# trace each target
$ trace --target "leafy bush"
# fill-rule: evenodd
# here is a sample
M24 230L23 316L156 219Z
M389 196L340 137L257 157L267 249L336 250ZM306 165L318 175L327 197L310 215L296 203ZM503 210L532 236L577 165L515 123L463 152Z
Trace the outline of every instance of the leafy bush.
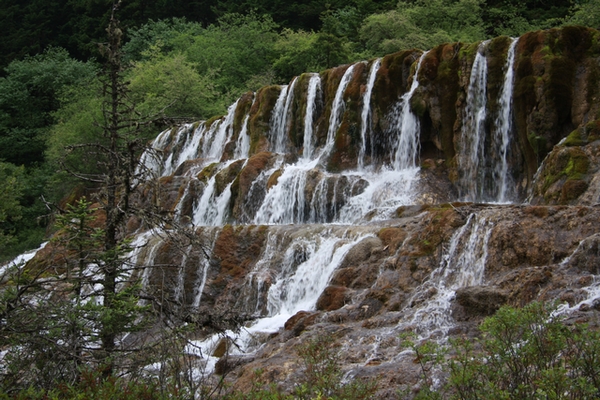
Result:
M446 351L453 357L444 365L449 375L447 383L440 391L433 391L429 386L416 397L422 399L445 398L466 400L487 398L500 399L589 399L600 397L600 333L584 325L567 326L563 322L563 315L559 314L556 307L534 302L520 309L507 306L503 307L493 316L486 319L481 325L482 339L474 341L464 339L453 341ZM436 350L429 353L440 353Z

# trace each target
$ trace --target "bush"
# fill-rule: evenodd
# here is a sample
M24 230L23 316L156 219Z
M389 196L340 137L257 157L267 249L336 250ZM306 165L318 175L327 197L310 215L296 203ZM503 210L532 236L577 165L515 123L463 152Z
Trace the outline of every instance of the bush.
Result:
M481 325L482 338L474 342L465 339L453 341L447 350L453 356L445 366L450 374L446 385L440 393L425 389L417 398L480 399L484 398L503 399L589 399L600 397L600 334L584 325L565 326L562 315L557 312L557 307L535 302L520 309L506 306L501 308L495 315L486 319Z

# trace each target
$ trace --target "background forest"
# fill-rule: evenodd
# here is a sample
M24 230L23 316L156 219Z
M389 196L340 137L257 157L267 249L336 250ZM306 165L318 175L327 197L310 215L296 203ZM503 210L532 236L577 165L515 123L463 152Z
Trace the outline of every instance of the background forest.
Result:
M600 27L600 0L409 0L405 1L375 0L306 0L291 2L280 0L242 0L155 1L133 0L123 2L119 14L124 33L123 58L126 64L126 79L138 112L159 121L143 130L148 140L174 121L198 120L224 114L227 106L243 93L266 85L287 83L294 76L306 71L318 71L341 64L375 57L409 48L427 49L444 42L473 42L501 35L517 36L527 31L573 24ZM75 188L76 183L63 172L66 163L84 165L92 172L95 165L64 152L65 146L95 141L101 132L97 123L102 113L99 73L101 69L97 45L105 40L112 0L33 0L25 1L5 0L1 8L0 74L0 261L7 260L27 249L36 247L44 238L49 220L48 204L58 202Z

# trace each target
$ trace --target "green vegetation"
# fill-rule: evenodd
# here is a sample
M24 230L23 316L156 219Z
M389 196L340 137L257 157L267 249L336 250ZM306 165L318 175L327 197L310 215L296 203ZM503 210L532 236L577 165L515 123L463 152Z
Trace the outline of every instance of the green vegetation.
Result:
M464 339L453 341L446 349L427 342L423 344L408 343L419 356L426 385L416 398L421 399L458 399L462 400L487 398L502 399L596 399L600 393L600 333L584 325L576 324L568 326L556 307L539 303L532 303L522 308L503 307L493 316L486 319L480 326L482 337L476 341ZM448 374L446 385L433 390L431 376L434 366L443 368Z

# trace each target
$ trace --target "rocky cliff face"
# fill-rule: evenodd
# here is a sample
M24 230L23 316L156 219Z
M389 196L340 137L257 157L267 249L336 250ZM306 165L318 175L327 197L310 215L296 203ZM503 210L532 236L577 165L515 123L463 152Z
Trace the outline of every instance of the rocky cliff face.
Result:
M238 336L230 332L231 356L222 359L217 370L241 388L250 386L254 369L263 369L268 380L290 388L302 368L297 355L298 345L317 335L330 335L341 348L342 368L352 377L376 377L380 383L380 398L393 398L400 387L417 383L420 371L400 345L399 335L410 330L423 339L442 340L450 335L475 335L477 322L504 304L522 305L534 300L560 300L583 321L595 321L599 312L600 140L600 31L571 27L530 33L516 39L501 37L478 44L443 44L427 52L412 50L315 74L303 74L284 86L271 86L240 97L225 116L162 132L142 159L148 182L137 201L157 203L171 211L179 223L194 229L197 240L181 252L176 243L146 230L142 221L130 220L130 233L148 244L135 255L139 263L149 266L142 276L146 290L171 300L172 313L187 321L201 321L217 309L252 320ZM206 343L219 343L205 331L199 341L211 358L224 355Z

